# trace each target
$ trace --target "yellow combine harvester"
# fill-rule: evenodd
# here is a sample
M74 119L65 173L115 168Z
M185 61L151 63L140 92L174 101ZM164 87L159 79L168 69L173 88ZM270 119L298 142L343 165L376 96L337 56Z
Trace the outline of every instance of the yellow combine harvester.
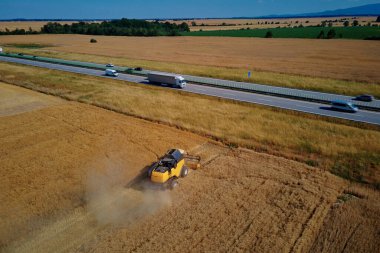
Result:
M184 150L178 149L171 149L157 162L152 165L148 171L148 176L152 182L161 186L172 189L178 185L178 178L188 176L189 168L194 169L200 168L200 157L187 155Z

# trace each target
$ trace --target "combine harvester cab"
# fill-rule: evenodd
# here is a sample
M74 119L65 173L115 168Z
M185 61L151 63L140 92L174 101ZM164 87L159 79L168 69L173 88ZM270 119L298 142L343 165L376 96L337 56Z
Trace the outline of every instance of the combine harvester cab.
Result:
M167 188L171 189L175 188L178 184L178 178L187 176L189 172L189 167L192 169L196 169L200 168L200 157L187 155L184 150L178 149L171 149L157 162L148 170L148 176L153 184L162 187L163 189Z

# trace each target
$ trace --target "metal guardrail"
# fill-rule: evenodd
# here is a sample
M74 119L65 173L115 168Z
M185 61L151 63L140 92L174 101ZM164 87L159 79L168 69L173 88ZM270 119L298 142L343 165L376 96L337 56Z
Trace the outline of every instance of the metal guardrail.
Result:
M353 97L335 94L310 91L288 88L266 85L243 82L232 81L226 80L203 77L187 75L182 75L187 81L207 85L251 92L291 98L295 99L325 103L330 103L331 101L338 100L349 101L361 108L372 110L380 111L380 100L375 100L371 102L364 102L353 100ZM108 68L103 64L67 60L20 54L0 53L0 56L4 56L32 60L52 63L66 65L89 68L104 70ZM113 69L130 74L146 76L150 71L148 70L138 71L132 68L115 66Z

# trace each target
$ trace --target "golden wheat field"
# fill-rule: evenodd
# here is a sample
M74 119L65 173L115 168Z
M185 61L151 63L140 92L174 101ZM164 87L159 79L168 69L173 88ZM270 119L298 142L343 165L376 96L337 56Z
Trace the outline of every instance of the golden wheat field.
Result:
M378 128L369 126L217 99L150 86L0 62L0 218L0 252L238 252L380 252L378 237L380 233L380 193L372 188L379 185L379 160ZM354 92L365 89L378 94L380 82L379 41L234 38L178 37L147 38L73 35L31 35L27 36L0 36L0 47L24 53L133 66L164 68L194 69L203 73L209 69L217 73L223 70L240 75L251 69L275 75L277 79L287 79L291 75L299 81L308 80L310 86L327 80L324 85L340 91L345 85ZM146 177L147 168L170 148L180 148L201 157L201 169L191 171L186 178L179 179L179 187L172 191L153 190ZM214 25L232 20L195 20L207 23L210 29L223 27ZM358 185L336 175L367 183ZM27 42L42 47L19 48ZM235 20L237 26L252 22L248 20ZM91 38L96 38L97 43L89 43Z
M218 67L233 68L237 71L244 70L253 70L302 75L317 77L376 83L380 84L380 63L378 59L380 58L379 41L339 40L278 39L242 38L194 37L125 37L103 36L69 35L30 35L28 36L0 36L0 45L23 43L32 43L49 44L53 47L43 48L44 52L54 52L79 53L85 55L96 55L119 58L146 60L156 62L187 64L208 67ZM95 38L99 43L89 43L91 38Z
M8 218L0 220L0 251L5 252L169 252L217 251L282 252L379 252L377 239L380 229L378 217L380 213L378 192L360 186L356 186L327 172L289 160L238 148L229 148L207 138L173 128L123 115L89 105L66 101L7 84L0 83L0 92L8 96L0 96L0 162L0 196L2 201L0 216ZM202 167L198 170L192 170L186 178L180 179L180 186L173 191L153 191L142 177L145 168L171 147L182 148L202 157ZM24 99L17 104L13 100L20 96Z

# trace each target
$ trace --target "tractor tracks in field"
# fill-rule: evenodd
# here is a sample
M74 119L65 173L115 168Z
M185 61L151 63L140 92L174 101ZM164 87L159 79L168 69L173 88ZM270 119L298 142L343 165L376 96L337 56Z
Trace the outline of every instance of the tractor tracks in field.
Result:
M16 242L9 246L4 252L25 252L30 253L37 252L74 252L82 245L91 240L99 233L108 227L109 223L99 221L98 217L99 213L105 214L109 211L109 207L113 205L119 198L123 197L122 192L116 189L114 194L109 194L110 198L103 202L100 202L87 208L77 208L70 214L60 218L55 222L40 229L27 238Z
M289 252L304 252L309 250L312 245L314 237L318 232L322 226L325 218L329 211L331 204L322 196L319 200L314 206L314 207L304 222L303 222L301 231L300 231L298 236L291 247Z
M6 251L13 252L66 252L72 252L84 242L89 240L104 227L99 225L91 215L84 210L77 210L69 216L60 219L60 220L48 226L37 232L29 238L21 242L17 242L9 247Z
M341 251L342 253L346 252L347 247L349 243L350 241L351 243L351 239L357 231L358 229L361 225L361 223L358 223L350 234L347 238L344 245L342 250Z

